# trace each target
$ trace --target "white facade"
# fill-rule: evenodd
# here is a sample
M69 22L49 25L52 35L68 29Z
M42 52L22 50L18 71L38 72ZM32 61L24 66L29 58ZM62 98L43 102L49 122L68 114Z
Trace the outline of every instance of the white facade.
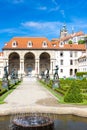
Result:
M35 63L35 71L34 69L33 74L36 74L37 72L37 67L38 67L38 74L40 74L39 69L39 60L38 60L41 53L45 52L49 54L50 54L51 59L50 62L50 74L53 74L54 72L55 66L58 65L59 67L59 77L61 78L66 77L75 76L75 74L77 71L82 72L80 71L84 72L87 71L87 57L85 58L79 59L79 63L78 60L78 58L81 57L83 52L81 51L77 51L73 50L73 51L68 50L64 50L60 49L62 50L42 51L31 51L32 54L33 52L36 56L37 57ZM8 58L10 54L14 52L14 51L5 51L4 53L4 57L2 54L0 57L0 78L2 78L4 73L3 70L4 70L4 66L7 65L8 65L8 60L9 60ZM28 51L15 51L17 53L20 55L20 65L19 74L24 74L24 58L23 58L26 53L28 53ZM38 66L37 66L37 62L38 62ZM45 67L44 71L46 69Z
M87 57L86 53L85 53L80 56L82 57L79 57L78 62L78 72L87 72Z
M3 55L4 54L0 53L0 78L4 77L3 76L3 65L4 67L3 62Z
M60 78L65 77L75 76L76 73L78 69L78 60L79 56L83 55L82 54L82 51L76 51L72 50L74 51L66 50L61 50L59 51L55 51L56 63L57 66L58 64L59 68L59 76Z

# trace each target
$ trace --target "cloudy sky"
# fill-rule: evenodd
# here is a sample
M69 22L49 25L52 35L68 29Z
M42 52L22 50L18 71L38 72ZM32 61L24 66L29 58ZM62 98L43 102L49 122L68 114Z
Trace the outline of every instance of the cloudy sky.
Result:
M82 31L85 33L87 33L87 1L85 0L75 1L77 0L0 0L0 49L2 49L5 43L9 41L11 38L16 37L22 36L27 37L46 37L50 40L53 38L58 38L59 36L60 29L61 29L64 23L66 23L69 33L71 33L73 27L75 32Z

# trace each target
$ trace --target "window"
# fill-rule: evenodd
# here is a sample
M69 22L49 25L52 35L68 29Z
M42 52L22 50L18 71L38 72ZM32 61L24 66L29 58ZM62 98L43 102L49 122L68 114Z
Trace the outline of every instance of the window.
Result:
M73 60L70 60L70 65L73 65Z
M77 57L77 51L75 51L75 57Z
M47 47L47 42L45 41L43 41L42 45L43 47Z
M13 41L12 43L12 47L17 47L18 45L16 41Z
M73 57L73 53L74 52L70 51L70 57Z
M60 65L63 65L63 60L60 60Z
M60 57L63 57L63 52L61 50L60 55Z
M73 75L73 69L70 69L70 76Z
M30 41L28 41L27 47L32 47L32 42Z
M63 69L60 69L60 72L63 73Z
M64 46L64 42L62 41L61 40L59 46L62 47Z
M77 41L77 37L73 37L73 42L76 43Z

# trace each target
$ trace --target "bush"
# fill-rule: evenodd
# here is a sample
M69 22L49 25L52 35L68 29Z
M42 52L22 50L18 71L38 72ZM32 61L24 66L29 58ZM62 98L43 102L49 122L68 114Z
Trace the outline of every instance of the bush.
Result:
M63 95L65 95L65 92L59 88L56 88L55 91Z
M78 77L83 77L83 75L87 75L87 72L77 72L76 75Z
M75 83L75 80L71 85L71 86L64 97L64 101L70 103L79 103L83 101L82 95L81 95L79 86Z
M84 100L87 100L87 94L82 94Z

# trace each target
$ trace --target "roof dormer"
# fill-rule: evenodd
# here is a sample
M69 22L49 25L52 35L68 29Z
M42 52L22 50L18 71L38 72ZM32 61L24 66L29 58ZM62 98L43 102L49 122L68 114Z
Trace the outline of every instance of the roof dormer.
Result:
M13 41L12 43L12 47L17 47L18 45L17 41Z
M43 40L42 47L47 47L47 43L48 42L44 41Z
M60 41L59 46L59 47L63 47L64 46L64 42L62 41Z
M27 46L28 47L32 47L33 45L34 44L30 41L28 41Z

